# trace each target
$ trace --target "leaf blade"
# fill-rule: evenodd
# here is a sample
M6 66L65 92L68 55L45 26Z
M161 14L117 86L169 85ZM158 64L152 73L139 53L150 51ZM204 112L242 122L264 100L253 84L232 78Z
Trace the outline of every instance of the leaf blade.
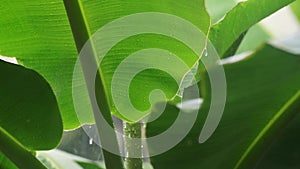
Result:
M236 6L229 12L227 14L224 19L220 22L212 26L209 37L212 42L220 55L221 57L225 53L236 39L245 31L253 25L262 19L273 13L283 7L294 1L295 0L289 0L283 1L279 0L273 1L275 0L266 0L262 1L258 0L248 0L248 1L240 3Z
M53 89L58 101L59 107L62 114L65 129L71 129L76 127L80 124L77 119L73 105L72 96L71 80L73 70L73 66L76 60L77 55L71 32L62 1L58 0L53 0L45 2L40 0L34 2L30 1L21 1L15 0L13 1L2 1L0 15L1 24L0 33L0 54L5 56L16 57L20 64L36 71L44 77L50 84Z
M267 45L251 56L239 62L225 65L225 71L227 78L228 95L224 114L219 126L209 140L203 144L199 144L198 141L200 130L203 126L209 107L210 98L209 97L209 91L205 94L204 101L198 116L197 121L187 137L171 150L163 154L152 158L153 167L170 168L182 168L184 167L193 169L204 168L216 169L220 168L229 169L234 168L236 164L243 155L247 148L269 121L273 117L280 111L281 107L299 91L300 82L299 78L299 55L293 55L282 51ZM170 126L177 115L175 110L168 109L158 121L148 124L147 132L148 136L156 135ZM201 87L209 88L207 76L202 74L200 82ZM252 162L246 162L246 168L251 168L253 162L248 154L247 159ZM280 123L282 128L289 119L289 118L282 118ZM258 152L262 152L265 147L262 148L258 145ZM174 164L173 160L178 161L183 161L182 165L178 163ZM287 115L291 118L297 111ZM266 138L273 138L274 133ZM296 104L297 108L299 108L299 104Z
M62 122L55 97L48 83L39 75L35 72L17 65L4 62L0 60L0 75L1 79L0 90L1 95L0 102L0 126L4 129L19 141L23 145L30 150L49 149L56 147L60 140L62 133Z

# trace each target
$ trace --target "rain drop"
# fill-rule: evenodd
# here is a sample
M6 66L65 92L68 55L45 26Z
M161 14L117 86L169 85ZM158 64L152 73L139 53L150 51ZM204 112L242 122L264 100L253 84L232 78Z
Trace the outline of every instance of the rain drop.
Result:
M142 129L146 129L146 123L142 123Z
M91 137L89 140L89 144L92 145L93 143L93 139Z
M207 48L205 47L203 52L204 54L204 56L208 56Z

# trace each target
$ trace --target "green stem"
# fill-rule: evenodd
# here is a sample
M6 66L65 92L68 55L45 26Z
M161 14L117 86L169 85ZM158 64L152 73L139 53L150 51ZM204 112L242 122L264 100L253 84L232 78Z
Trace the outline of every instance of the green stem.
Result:
M35 158L35 157L32 153L28 151L20 144L8 133L2 128L0 126L0 149L5 155L7 157L13 162L14 162L17 167L21 169L47 169L39 160Z
M118 145L116 137L106 137L105 133L102 129L102 124L104 124L101 120L100 116L97 112L99 106L102 114L108 123L113 127L113 123L106 96L103 83L99 71L97 72L95 81L90 79L92 71L90 67L98 67L97 65L94 48L90 46L90 48L86 50L91 52L84 57L79 57L85 79L95 119L97 128L101 143L108 143L114 147L118 147ZM73 35L78 53L80 53L81 49L91 36L91 34L88 23L86 19L84 9L81 0L64 0L64 4L68 17ZM106 169L124 169L121 157L106 150L102 148L102 152L105 163ZM93 99L94 92L97 97L96 103ZM94 84L96 89L93 88ZM93 46L93 44L90 45Z
M142 128L141 123L130 123L124 122L124 133L126 137L125 138L125 150L126 154L125 161L125 168L128 169L141 169L143 168L142 149L142 144L141 139L138 139L141 141L134 141L134 142L129 138L141 138L142 134L142 132L141 134ZM132 157L141 157L139 158L130 158Z

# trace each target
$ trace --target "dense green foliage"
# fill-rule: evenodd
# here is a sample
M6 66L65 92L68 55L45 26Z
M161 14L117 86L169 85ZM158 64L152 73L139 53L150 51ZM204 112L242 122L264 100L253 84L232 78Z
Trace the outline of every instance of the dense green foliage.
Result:
M274 154L293 153L299 158L299 146L295 143L300 138L292 136L299 127L300 93L300 54L285 51L267 43L270 37L257 23L264 18L291 3L291 8L299 19L299 1L291 0L249 0L241 3L231 0L222 1L218 0L151 0L147 1L133 0L124 1L116 0L79 0L73 1L53 0L49 1L39 0L33 1L3 0L0 5L0 55L17 58L19 66L0 60L0 168L8 169L25 168L43 168L41 161L48 167L60 169L59 161L55 159L55 155L63 157L59 152L54 152L52 156L43 151L37 160L35 151L55 149L61 139L63 130L75 129L84 123L94 123L93 113L95 114L89 93L96 92L99 106L111 125L112 123L111 114L127 122L135 122L155 111L135 114L130 118L126 117L117 110L112 98L111 86L114 73L120 63L130 54L146 48L158 48L170 51L175 54L186 64L187 68L179 68L171 61L167 65L177 73L183 75L189 71L198 68L197 80L194 84L199 87L201 96L204 100L193 128L181 142L169 151L150 158L154 169L196 169L200 168L211 169L228 169L275 168L274 161L280 163L280 167L300 167L296 157L278 159ZM173 28L166 28L165 24L156 25L157 29L164 28L170 31L170 37L153 33L146 33L132 36L122 40L112 47L100 64L97 58L90 58L99 66L96 83L97 91L82 91L81 96L85 99L86 119L80 123L77 117L72 96L73 71L78 56L86 41L102 27L122 17L143 12L157 12L171 14L184 19L203 32L206 39L199 44L201 52L210 57L211 51L205 47L209 41L213 44L220 57L224 58L242 52L253 50L252 54L237 62L224 64L227 83L227 98L223 117L216 131L207 142L199 145L198 138L210 108L211 86L207 72L198 61L198 55L182 42L171 38ZM159 88L165 92L167 106L162 115L156 120L148 124L146 130L147 136L157 135L168 128L178 115L178 109L174 104L178 101L176 96L181 89L177 82L183 77L173 78L169 75L156 69L150 69L137 74L130 84L129 97L136 108L143 111L149 109L148 95L151 90ZM65 155L71 166L88 169L102 168L102 164L81 158L79 160L74 156ZM102 149L106 169L122 169L121 158ZM116 37L126 29L117 27L114 31ZM276 141L263 159L262 156L275 139ZM102 49L91 49L94 57ZM293 145L298 148L290 148L288 153L284 148ZM140 62L135 61L129 65L133 67ZM78 87L84 87L89 84L82 83ZM186 29L180 29L181 33L186 33ZM93 39L92 43L103 39ZM293 41L296 47L300 44ZM198 39L191 36L190 39Z

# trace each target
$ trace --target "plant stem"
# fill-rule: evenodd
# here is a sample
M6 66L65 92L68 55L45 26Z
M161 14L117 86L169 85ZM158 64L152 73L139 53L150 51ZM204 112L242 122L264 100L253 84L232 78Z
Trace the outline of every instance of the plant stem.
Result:
M131 138L137 138L141 138L142 132L141 134L142 128L141 123L130 123L124 122L124 128L123 126L125 136L128 136L126 137L125 138L125 150L126 154L125 161L125 168L128 169L141 169L143 168L142 149L142 143L141 139L138 140L140 141L132 141ZM133 157L140 157L138 158L131 158ZM137 140L139 139L134 139Z
M118 145L116 137L106 137L105 133L102 129L102 124L104 124L101 120L99 113L97 113L98 105L102 114L109 124L113 126L112 118L103 84L101 77L98 70L95 81L95 77L91 76L93 72L90 67L98 67L95 51L94 51L93 46L85 50L91 52L84 57L79 57L83 72L91 103L98 132L101 143L110 143L113 147L117 147ZM73 35L78 53L80 53L81 49L91 36L90 29L87 21L85 16L85 12L81 0L64 0L64 4L68 17ZM105 163L106 169L123 169L122 160L120 156L102 148L102 152ZM96 102L94 101L93 97L94 93L97 97ZM96 86L95 88L92 86Z
M0 149L11 161L15 163L18 168L23 169L47 169L39 160L35 158L35 157L32 153L28 151L20 144L8 133L2 128L0 126Z

